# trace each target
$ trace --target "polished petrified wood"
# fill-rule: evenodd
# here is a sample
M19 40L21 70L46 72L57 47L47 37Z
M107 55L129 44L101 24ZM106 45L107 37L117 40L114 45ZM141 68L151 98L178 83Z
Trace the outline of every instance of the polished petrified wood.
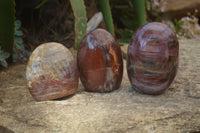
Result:
M79 78L76 60L74 58L69 50L62 45L58 43L53 42L51 43L46 43L41 45L35 49L29 59L28 65L27 66L26 75L28 87L31 94L35 100L40 101L55 99L70 95L75 93L77 89L78 85L78 78Z
M172 82L177 72L178 63L179 45L177 38L174 32L170 27L165 24L154 22L155 23L150 23L138 29L132 38L128 48L127 57L127 70L130 81L134 89L147 94L158 94L162 93L166 89L167 89Z
M101 29L97 29L92 31L88 34L86 36L82 41L78 50L77 58L78 66L80 74L80 78L82 82L83 85L87 91L98 92L109 92L113 90L118 89L122 81L123 67L122 55L120 47L117 41L110 33L105 30Z

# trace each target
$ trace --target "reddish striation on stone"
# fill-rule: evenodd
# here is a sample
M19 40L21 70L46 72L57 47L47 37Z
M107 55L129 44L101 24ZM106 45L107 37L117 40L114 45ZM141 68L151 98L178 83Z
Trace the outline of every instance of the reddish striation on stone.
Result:
M101 29L97 29L92 31L88 34L86 36L82 41L79 47L78 53L77 56L78 65L80 77L81 80L83 85L87 91L98 92L109 92L118 89L120 85L122 80L123 68L123 63L121 50L119 45L117 41L110 33L105 30Z
M150 23L138 29L133 36L128 48L127 57L127 71L129 79L134 89L147 94L160 94L166 89L167 89L172 82L177 72L178 62L179 44L176 36L172 29L168 26L162 23L154 22L155 23Z
M76 92L78 85L78 77L79 79L77 64L70 51L62 45L54 42L50 43L43 44L36 48L33 52L29 59L28 66L27 64L26 76L29 90L34 99L38 101L42 101L47 100L56 99L73 94Z

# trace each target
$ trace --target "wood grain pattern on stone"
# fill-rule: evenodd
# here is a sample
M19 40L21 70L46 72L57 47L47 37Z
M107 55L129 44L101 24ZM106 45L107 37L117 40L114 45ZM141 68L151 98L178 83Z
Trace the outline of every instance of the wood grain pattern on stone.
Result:
M176 35L172 29L168 25L161 23L156 22L150 23L145 25L138 29L132 37L131 41L128 48L127 57L127 72L131 83L134 89L136 89L141 92L148 94L160 94L166 89L167 89L172 82L177 72L178 63L179 45Z
M69 50L61 44L53 42L42 44L34 50L30 57L28 62L26 74L28 87L31 94L37 101L41 101L55 99L74 94L75 93L78 86L78 71L76 62L73 56Z
M85 37L82 41L78 50L77 57L77 61L80 74L80 78L83 84L87 91L98 92L109 92L118 89L120 85L122 80L123 70L123 66L122 55L120 47L116 39L110 33L105 30L101 29L97 29L92 31L88 34Z
M200 40L188 39L190 40L179 40L180 47L179 52L179 69L176 77L170 87L161 95L156 96L144 95L133 90L130 83L126 72L124 72L122 83L119 89L110 93L93 93L85 92L83 87L80 82L77 92L73 97L65 98L61 100L45 101L37 102L33 99L28 90L26 84L26 78L25 74L26 68L26 64L20 64L11 66L7 69L0 71L0 98L2 101L0 104L0 127L17 133L25 132L26 133L60 133L75 132L86 133L90 132L95 133L108 133L112 132L121 133L190 133L200 132L200 51ZM126 71L126 66L124 66L124 71Z

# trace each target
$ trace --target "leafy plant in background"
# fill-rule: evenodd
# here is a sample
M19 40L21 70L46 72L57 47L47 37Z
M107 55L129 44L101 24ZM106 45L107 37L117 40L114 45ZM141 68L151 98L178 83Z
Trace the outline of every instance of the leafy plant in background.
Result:
M83 0L70 0L70 1L72 8L75 19L74 29L75 33L75 40L74 45L75 49L78 49L80 43L83 38L86 34L87 22L86 11L85 7L84 2Z
M75 35L74 46L75 49L78 49L80 43L83 38L86 34L87 23L86 8L84 4L84 0L69 0L70 3L73 11L75 23L74 21L74 31ZM134 9L136 14L136 19L134 20L129 21L129 25L131 25L134 21L137 25L137 28L133 29L127 28L127 33L132 35L133 34L133 30L137 29L140 26L146 23L145 8L144 4L144 0L132 0L133 5L132 3L131 5L136 9ZM109 2L111 2L108 0L96 0L98 6L100 10L103 14L106 27L107 30L114 35L115 35L113 22L111 10ZM34 8L37 9L38 9L46 3L49 1L47 0L43 0ZM130 1L129 3L131 3Z
M115 24L116 38L117 36L119 43L120 41L120 45L123 45L129 43L130 39L136 30L141 26L147 23L146 14L145 0L125 0L121 1L117 0L111 0L111 4L113 16L116 21L115 20Z
M183 24L184 23L180 20L175 19L174 24L175 22L174 28L176 33L178 33L180 31L181 27Z
M5 51L0 53L3 55L1 61L2 62L4 63L4 67L5 65L6 67L5 62L6 57L8 57L8 54L3 54L5 53L9 53L10 57L9 55L8 61L11 62L12 62L13 47L14 41L14 29L15 11L15 0L0 0L0 19L1 17L0 24L0 43L2 50L0 51Z
M187 14L188 16L181 18L179 21L175 20L175 26L174 26L178 36L180 36L188 38L199 38L200 36L200 26L198 22L199 20L196 16L198 15L196 15L198 12L197 8L196 10L195 8L194 13L189 13Z
M18 20L15 21L15 0L11 0L5 1L7 0L1 0L0 3L0 17L3 18L0 22L0 38L1 46L2 46L0 62L2 66L7 66L7 64L6 60L9 56L9 62L16 61L18 57L18 53L25 50L23 44L23 38L22 40L23 33L20 29L22 23ZM87 22L86 11L84 3L84 0L70 0L71 5L74 13L75 19L75 41L74 46L77 50L82 39L86 34ZM104 0L103 3L99 1L101 7L105 4L105 11L104 8L101 8L105 17L106 17L106 23L109 25L107 26L109 31L114 34L114 30L113 26L112 21L111 14L111 13L108 0ZM47 0L43 0L39 5L35 7L35 10L39 8L47 2L49 1Z
M86 8L84 4L84 0L70 0L70 2L73 12L75 20L74 28L75 34L74 48L77 49L78 49L80 43L83 38L86 34L87 23ZM102 11L106 25L108 31L114 35L114 28L113 23L112 16L109 4L109 0L97 0L97 2L99 6L101 11ZM40 4L35 7L35 9L37 9L44 5L49 0L43 0Z
M49 1L47 0L43 0L42 2L35 7L35 9L38 9L46 3Z
M146 24L146 13L145 9L146 11L145 6L145 0L132 0L133 6L134 6L134 10L136 15L136 17L135 21L137 22L136 25L138 27L142 26L142 25Z
M16 20L15 23L15 31L14 36L15 34L14 41L14 45L13 52L14 50L13 57L13 61L15 62L18 58L18 54L23 51L25 51L25 49L23 43L23 38L22 40L23 32L20 30L21 26L21 21L20 20Z
M20 20L16 20L15 23L14 35L15 35L14 39L13 56L13 61L15 62L18 58L19 51L20 52L25 50L23 43L23 38L22 40L23 33L20 29L21 25L21 21ZM10 53L6 52L4 52L1 48L0 46L0 65L4 67L7 67L7 63L6 59L10 56Z
M112 34L115 35L114 30L113 21L110 7L109 2L109 0L97 0L97 2L101 11L102 11L104 18L104 22L105 20L107 30Z
M22 23L18 20L15 21L15 0L11 0L7 1L5 0L1 0L0 3L0 17L5 19L0 20L0 40L2 47L1 54L3 55L1 58L1 62L3 62L3 66L7 66L7 63L4 62L7 60L5 59L9 57L9 62L15 61L18 57L18 53L25 50L23 44L23 38L22 40L23 33L20 29ZM75 41L74 46L77 50L82 39L86 34L87 22L86 11L84 3L84 0L70 0L70 1L73 11L75 19L75 27L74 25L75 33ZM98 3L99 7L103 14L106 25L107 30L114 35L114 29L111 11L109 3L109 0L97 0L97 5ZM135 21L137 22L138 26L143 25L146 21L144 7L144 0L132 0L132 2L134 6L136 11L135 10L136 16L137 16ZM49 1L47 0L43 0L39 5L35 7L35 10L39 8L47 2ZM131 32L132 34L132 30L128 32Z
M6 52L4 52L1 48L0 46L0 66L7 67L8 66L7 63L6 59L10 56L10 54Z

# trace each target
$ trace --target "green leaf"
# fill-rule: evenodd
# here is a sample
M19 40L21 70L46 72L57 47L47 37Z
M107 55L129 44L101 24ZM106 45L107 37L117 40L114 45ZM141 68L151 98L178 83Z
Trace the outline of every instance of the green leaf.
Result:
M15 36L23 36L23 32L18 30L16 31L15 32Z
M33 9L38 9L46 3L48 2L48 0L44 0Z
M0 52L0 59L1 61L7 59L10 55L11 54L1 51Z
M78 48L80 44L80 43L86 34L87 22L86 11L84 3L84 0L70 0L70 1L72 8L75 20L75 28L74 26L75 32L75 40L74 45L75 49L79 49Z
M15 22L15 0L0 0L0 19L1 17L0 24L0 40L3 51L8 52L10 55L8 61L11 62L12 62L13 46L14 42L14 38ZM5 64L4 61L3 63Z
M25 49L23 44L23 40L21 38L17 37L15 39L15 44L16 48L20 50L20 51L24 51Z
M15 37L14 40L14 44L18 43L19 44L23 44L23 39L20 37Z
M1 50L1 46L0 49L0 65L4 66L2 67L7 67L8 66L6 60L10 55L10 54Z
M8 65L6 61L7 60L0 60L0 65L4 66L2 67L7 67Z
M180 30L182 28L180 27L184 24L183 23L180 19L179 22L176 18L174 21L175 25L174 28L177 34Z
M127 58L127 54L123 53L122 54L123 58L126 59Z
M146 16L145 4L145 0L132 0L133 5L134 9L134 12L136 16L136 21L135 19L138 29L141 25L142 26L147 23Z
M112 16L110 7L109 2L109 0L97 0L99 6L101 11L102 11L104 18L104 20L106 24L106 28L113 36L114 34L114 28Z
M15 44L18 50L19 49L21 51L25 51L25 49L23 45L16 43L18 44Z
M18 58L18 54L16 48L14 48L13 51L14 51L13 56L13 62L16 62Z
M20 20L16 20L15 23L15 31L19 30L21 26L21 21Z

